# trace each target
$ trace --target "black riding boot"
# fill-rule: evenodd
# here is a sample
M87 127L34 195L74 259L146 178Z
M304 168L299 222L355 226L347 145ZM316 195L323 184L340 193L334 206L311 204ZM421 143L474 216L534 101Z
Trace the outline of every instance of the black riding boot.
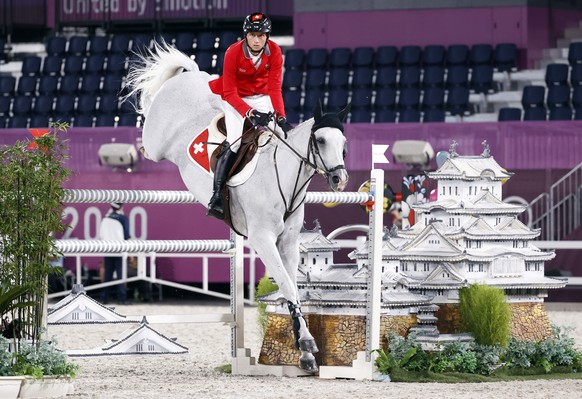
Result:
M208 206L207 216L211 216L220 219L224 219L224 204L222 194L222 190L228 178L228 173L234 162L236 157L236 153L231 151L227 142L226 144L226 148L223 149L219 157L218 157L214 173L213 195L210 200Z

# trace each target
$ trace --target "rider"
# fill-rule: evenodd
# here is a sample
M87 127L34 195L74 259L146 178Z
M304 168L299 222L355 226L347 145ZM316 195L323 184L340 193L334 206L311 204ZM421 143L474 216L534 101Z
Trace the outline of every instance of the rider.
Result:
M282 91L282 51L278 45L269 39L271 31L271 21L265 14L258 12L246 16L243 25L244 39L230 46L225 53L223 67L223 75L208 83L212 92L222 97L227 133L227 140L218 158L214 174L213 195L209 202L207 215L224 219L222 191L227 179L227 175L236 157L236 153L240 146L240 138L243 133L244 121L246 117L256 126L267 126L274 112L277 123L285 132L292 127L286 121Z

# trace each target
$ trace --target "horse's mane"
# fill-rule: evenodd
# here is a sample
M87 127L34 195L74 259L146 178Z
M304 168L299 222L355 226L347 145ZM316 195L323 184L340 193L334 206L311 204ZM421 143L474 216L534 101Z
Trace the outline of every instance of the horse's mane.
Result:
M133 104L137 112L146 116L153 98L165 81L178 74L184 71L192 71L199 72L198 65L191 59L183 53L173 47L162 40L160 43L154 42L153 50L147 49L145 54L136 53L136 60L130 66L125 85L129 92L123 97L123 102L131 98L139 99L139 104Z

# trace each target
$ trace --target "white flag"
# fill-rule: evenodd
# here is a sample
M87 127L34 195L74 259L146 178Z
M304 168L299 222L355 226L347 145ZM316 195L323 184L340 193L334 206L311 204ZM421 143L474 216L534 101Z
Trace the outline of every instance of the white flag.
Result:
M372 169L374 168L374 164L379 163L390 163L385 154L389 146L390 145L381 145L373 144L372 147Z

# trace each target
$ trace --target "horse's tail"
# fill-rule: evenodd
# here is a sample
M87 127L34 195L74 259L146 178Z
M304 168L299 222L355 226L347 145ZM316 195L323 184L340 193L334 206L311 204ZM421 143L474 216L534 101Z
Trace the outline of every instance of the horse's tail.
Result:
M137 112L145 116L154 97L164 83L169 79L185 71L192 71L199 72L198 65L191 59L183 53L171 46L162 40L162 43L154 42L154 50L147 49L146 54L137 54L137 61L130 66L125 85L129 92L124 96L124 100L133 99L139 99L139 104L133 104Z

